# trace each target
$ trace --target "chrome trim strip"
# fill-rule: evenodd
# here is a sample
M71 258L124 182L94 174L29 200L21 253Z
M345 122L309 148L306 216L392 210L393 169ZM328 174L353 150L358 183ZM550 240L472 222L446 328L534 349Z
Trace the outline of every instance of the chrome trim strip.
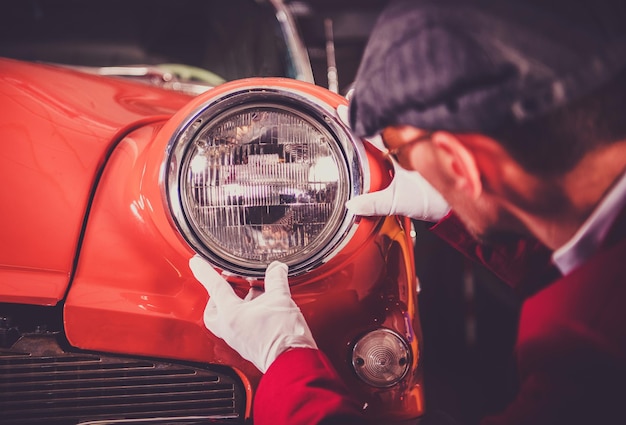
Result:
M281 27L285 39L287 43L290 55L296 67L296 79L312 83L314 83L314 78L308 52L299 34L292 15L282 0L270 0L276 11L276 17Z

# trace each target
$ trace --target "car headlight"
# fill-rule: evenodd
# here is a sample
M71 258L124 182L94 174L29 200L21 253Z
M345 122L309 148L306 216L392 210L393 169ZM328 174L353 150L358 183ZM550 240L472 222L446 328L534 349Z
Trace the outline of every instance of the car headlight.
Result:
M335 115L333 108L312 96L281 88L252 88L232 91L209 101L189 117L171 138L166 173L167 198L173 218L186 240L217 267L234 274L250 277L262 277L270 261L277 260L287 263L291 276L308 270L331 257L349 237L354 227L354 218L344 207L345 202L362 191L365 161L360 141L354 140L347 129Z

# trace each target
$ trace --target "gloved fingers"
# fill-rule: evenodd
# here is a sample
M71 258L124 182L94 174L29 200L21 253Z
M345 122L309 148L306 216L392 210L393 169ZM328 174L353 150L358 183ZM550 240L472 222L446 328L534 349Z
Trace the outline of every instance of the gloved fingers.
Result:
M337 107L336 112L337 110L337 115L342 122L342 123L348 127L350 127L349 118L349 110L347 105L342 104Z
M437 221L444 217L450 210L449 204L443 197L419 172L397 168L395 178L398 182L395 189L400 193L419 194L422 205L420 210L408 204L402 209L401 213L421 220Z
M353 214L364 216L383 216L392 215L391 207L392 203L391 199L392 194L388 192L390 189L389 187L380 191L360 195L347 201L345 205Z
M394 178L389 186L383 190L358 196L346 202L346 206L353 214L369 216L404 215L415 219L437 222L449 212L450 207L441 195L419 172L407 170L396 166Z
M213 298L211 297L208 302L204 312L203 319L204 323L208 330L209 330L217 336L221 337L219 330L220 321L218 309L215 303Z
M194 276L205 288L214 302L222 304L235 304L241 302L241 300L235 293L231 287L222 276L219 275L208 262L198 255L196 255L189 260L189 266Z
M277 292L275 293L281 292L289 295L290 293L287 274L288 270L288 265L278 261L274 261L266 268L265 279L265 292L268 293Z

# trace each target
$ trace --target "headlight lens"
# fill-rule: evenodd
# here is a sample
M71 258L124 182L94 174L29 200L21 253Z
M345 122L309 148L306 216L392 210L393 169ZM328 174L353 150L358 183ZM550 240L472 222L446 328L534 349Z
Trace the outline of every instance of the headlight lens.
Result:
M291 275L315 266L344 240L353 221L344 207L344 202L361 190L362 174L352 140L347 132L320 107L284 94L263 92L257 95L247 92L217 100L201 110L172 140L168 176L168 197L175 221L188 241L217 266L236 274L246 276L262 276L268 264L275 259L288 264Z

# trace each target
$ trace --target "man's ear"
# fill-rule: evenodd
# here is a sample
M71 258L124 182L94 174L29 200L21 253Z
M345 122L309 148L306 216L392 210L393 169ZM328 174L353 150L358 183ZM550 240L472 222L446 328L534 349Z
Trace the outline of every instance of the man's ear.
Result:
M456 135L443 131L437 131L431 137L432 145L434 149L434 153L439 169L454 186L456 190L465 192L471 199L477 199L481 194L483 189L480 169L470 145L466 145Z

